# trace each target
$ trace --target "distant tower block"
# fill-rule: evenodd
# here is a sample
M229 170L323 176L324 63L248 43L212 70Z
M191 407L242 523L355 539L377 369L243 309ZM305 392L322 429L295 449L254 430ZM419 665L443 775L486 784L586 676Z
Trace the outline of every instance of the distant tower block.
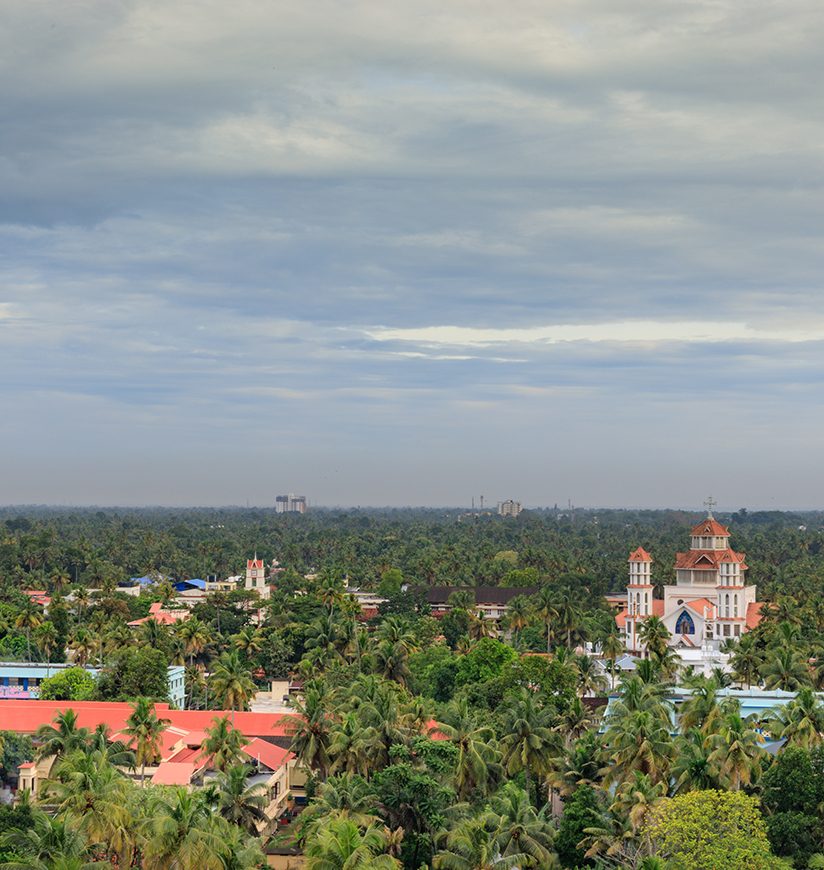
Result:
M266 582L264 560L258 559L255 553L255 557L247 562L245 585L245 590L253 590L257 592L261 598L268 599L270 596L270 588Z
M517 517L522 511L521 503L510 499L499 503L497 509L498 515L504 517Z
M276 513L297 513L302 514L306 513L307 507L307 500L305 496L299 496L291 493L287 495L277 495L275 501L275 509Z

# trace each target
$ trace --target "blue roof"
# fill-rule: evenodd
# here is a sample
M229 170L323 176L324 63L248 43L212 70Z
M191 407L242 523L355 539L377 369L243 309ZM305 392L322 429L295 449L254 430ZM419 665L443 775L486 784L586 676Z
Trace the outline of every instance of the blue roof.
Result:
M188 588L197 588L203 590L206 588L206 582L198 578L194 578L196 579L182 580L174 584L174 588L178 591L182 591Z

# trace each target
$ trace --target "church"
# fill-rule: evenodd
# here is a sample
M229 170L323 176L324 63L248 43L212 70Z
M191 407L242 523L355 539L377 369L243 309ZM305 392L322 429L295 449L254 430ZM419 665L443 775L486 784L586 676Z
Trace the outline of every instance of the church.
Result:
M653 615L661 618L671 635L670 645L679 650L694 650L717 651L725 640L738 638L759 623L762 604L756 600L756 586L746 584L746 570L745 555L729 548L729 530L713 518L711 501L707 518L692 528L690 550L677 554L675 564L676 584L663 586L663 599L653 598L652 567L654 558L640 546L630 554L626 605L615 618L629 653L640 654L645 650L637 632L645 618Z

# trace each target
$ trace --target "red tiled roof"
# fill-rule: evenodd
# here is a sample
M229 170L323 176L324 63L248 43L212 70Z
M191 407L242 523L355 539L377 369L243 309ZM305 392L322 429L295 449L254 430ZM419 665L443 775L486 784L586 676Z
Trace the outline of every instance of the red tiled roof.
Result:
M168 761L160 763L152 778L152 783L156 785L188 785L190 782L197 768L197 764L190 762L173 762Z
M722 525L713 518L707 518L692 528L691 533L692 536L729 536L729 532L727 528Z
M275 771L282 767L286 762L295 757L290 751L274 745L258 738L254 738L247 745L243 747L243 752L250 758L258 761L263 764L271 770Z
M247 561L247 569L257 568L261 569L264 567L264 563L262 559L252 559Z
M181 749L169 758L167 759L165 763L172 763L195 762L200 754L201 751L199 746L194 748L188 746Z
M631 553L628 560L630 562L652 562L653 560L651 556L644 548L639 546L636 550Z
M77 715L78 726L92 730L102 723L108 726L113 734L122 732L132 711L132 706L126 702L52 701L10 699L0 701L0 730L9 730L19 733L33 734L42 724L51 724L56 715L71 708ZM212 726L215 718L229 717L230 722L234 714L234 726L247 737L290 737L288 725L295 717L291 714L252 712L171 710L166 702L154 705L157 716L170 720L171 727L164 733L177 742L189 732L204 731Z
M705 597L693 600L684 602L684 606L688 607L703 617L704 615L704 608L707 608L707 618L714 618L715 614L715 604Z
M682 553L676 553L675 569L710 570L716 570L719 562L735 562L740 564L743 570L748 569L744 562L745 554L736 552L730 549L722 551L704 550L692 550Z
M745 622L747 629L753 629L759 624L763 617L760 611L764 603L762 602L753 602L748 604L746 614L746 622Z
M139 626L153 619L163 625L173 625L180 621L185 621L190 616L189 611L185 608L178 608L171 610L165 610L160 602L155 602L150 605L149 614L145 617L128 622L128 626Z
M652 599L651 604L652 615L661 618L664 614L665 602L661 599ZM615 620L617 627L624 628L629 615L626 610L615 615ZM637 618L642 619L647 618L643 616L638 616Z

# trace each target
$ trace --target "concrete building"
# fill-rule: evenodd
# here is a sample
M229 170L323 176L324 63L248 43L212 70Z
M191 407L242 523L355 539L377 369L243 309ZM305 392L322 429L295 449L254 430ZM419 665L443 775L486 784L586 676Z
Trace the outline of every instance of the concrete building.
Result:
M305 775L295 769L295 758L289 749L291 715L222 711L175 711L163 703L155 706L158 717L169 720L169 725L161 736L160 762L145 769L152 784L182 786L192 789L209 785L216 775L209 756L203 755L202 746L208 729L220 718L234 718L234 727L244 735L245 742L242 750L251 769L246 784L265 795L264 818L257 825L259 836L269 836L276 828L278 819L295 798L305 797ZM76 713L78 727L93 730L99 725L106 725L113 739L129 743L129 737L123 733L133 707L127 703L29 701L25 703L8 701L0 704L5 728L14 732L34 736L41 725L52 723L58 714L70 709ZM40 784L50 775L53 757L20 764L17 788L36 794ZM124 771L128 775L137 776L133 770Z
M4 700L20 700L39 699L39 687L43 680L53 676L68 668L77 666L70 663L49 664L24 662L0 662L0 714L8 711L8 707L2 705ZM181 711L185 706L185 688L184 667L179 665L168 666L168 691L170 702ZM85 670L93 677L97 677L101 669L87 666Z
M504 517L517 517L522 511L521 503L510 499L499 503L498 502L497 511L499 516Z
M744 554L732 550L729 545L729 530L715 520L710 511L706 519L691 529L691 546L689 551L677 554L675 564L676 584L663 586L663 599L655 599L652 578L653 557L640 546L629 555L629 578L626 597L627 607L616 615L616 623L623 633L627 651L637 654L645 652L638 632L645 619L655 615L662 620L671 634L670 644L680 652L686 663L701 667L704 658L723 665L720 647L725 640L738 638L760 622L762 603L756 600L756 587L745 583L746 566Z
M424 587L426 599L432 610L432 615L436 617L442 616L452 609L452 605L449 600L452 594L459 591L466 591L472 594L475 600L474 611L479 616L491 619L499 619L505 615L509 602L518 595L529 596L538 593L538 587L501 587L482 586L478 587Z
M275 509L276 513L296 513L305 514L308 507L306 496L300 496L290 493L290 494L276 496L275 503Z

